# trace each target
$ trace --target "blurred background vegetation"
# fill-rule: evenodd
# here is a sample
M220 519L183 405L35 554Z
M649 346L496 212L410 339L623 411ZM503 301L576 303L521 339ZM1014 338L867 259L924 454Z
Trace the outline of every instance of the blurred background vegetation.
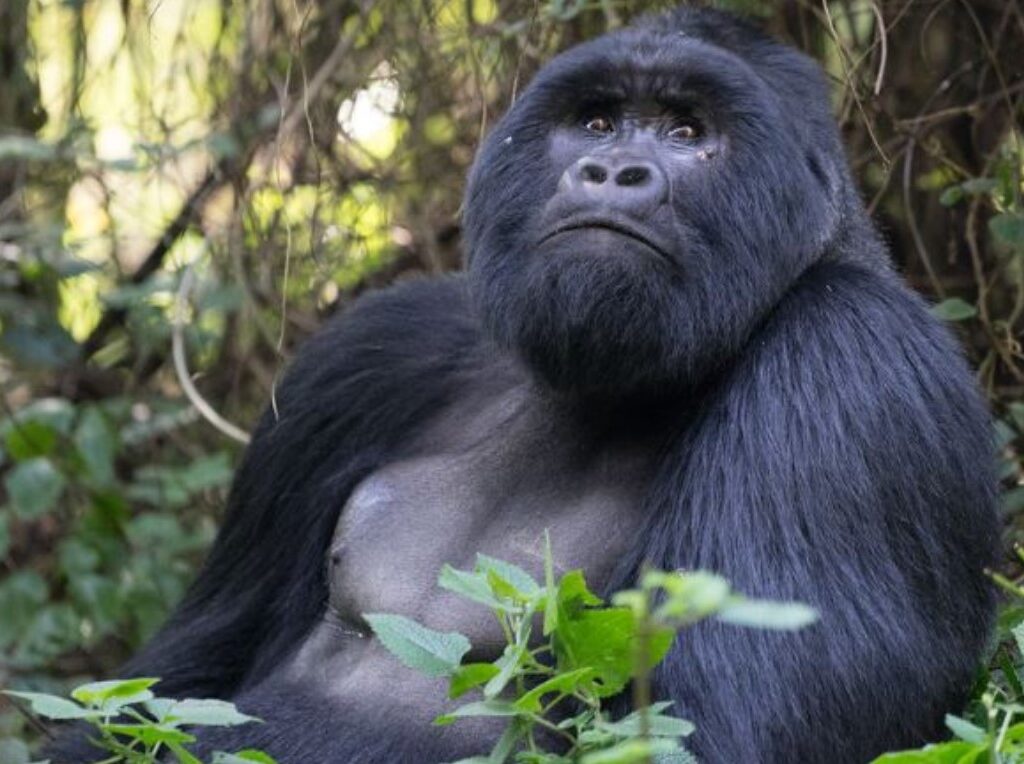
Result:
M460 261L459 196L476 144L536 69L557 50L678 2L577 0L0 0L0 687L52 690L113 671L154 628L181 594L211 539L241 444L296 346L329 316L366 290L417 274L457 269ZM1021 197L1024 80L1024 0L724 0L701 3L759 15L770 30L822 62L834 84L834 107L866 200L890 241L898 268L955 324L997 417L1008 544L1024 536L1021 456L1024 437L1024 208ZM24 761L27 720L0 704L0 762Z

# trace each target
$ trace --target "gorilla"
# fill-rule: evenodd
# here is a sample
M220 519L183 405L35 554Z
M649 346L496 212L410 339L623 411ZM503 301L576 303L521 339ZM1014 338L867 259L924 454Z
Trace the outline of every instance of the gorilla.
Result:
M851 180L819 67L744 21L716 12L680 8L573 48L548 64L484 141L469 178L464 217L465 272L408 282L366 296L307 343L260 423L236 478L223 528L197 581L167 624L121 674L159 676L168 695L228 698L266 723L199 733L198 751L260 747L284 763L442 762L488 751L495 738L489 725L435 729L429 721L446 707L445 682L404 669L372 636L360 614L389 611L471 636L477 659L494 659L503 643L489 614L435 587L442 563L471 568L477 551L508 559L540 575L543 531L549 528L559 568L579 568L604 593L633 585L640 565L716 571L748 595L808 602L820 611L820 623L792 634L706 623L684 632L654 676L654 694L698 726L690 744L703 763L864 762L884 751L941 738L943 715L963 702L992 626L995 595L984 576L998 543L990 421L970 372L949 333L898 276ZM82 742L71 735L50 752L56 761L83 761Z

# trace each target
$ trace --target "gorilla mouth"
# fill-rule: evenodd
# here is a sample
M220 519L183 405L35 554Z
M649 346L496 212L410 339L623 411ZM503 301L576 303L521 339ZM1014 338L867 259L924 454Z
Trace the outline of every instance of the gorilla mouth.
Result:
M664 249L658 245L642 232L629 225L617 220L589 218L571 220L561 223L542 236L537 244L542 244L555 237L565 233L584 230L605 230L641 243L660 257L669 260L668 256Z

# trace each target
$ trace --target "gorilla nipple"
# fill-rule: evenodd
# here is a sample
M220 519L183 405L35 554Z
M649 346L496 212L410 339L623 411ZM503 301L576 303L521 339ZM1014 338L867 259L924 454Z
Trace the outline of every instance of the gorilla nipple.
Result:
M331 549L329 556L330 566L335 567L341 564L344 550L344 544L339 544L339 545Z

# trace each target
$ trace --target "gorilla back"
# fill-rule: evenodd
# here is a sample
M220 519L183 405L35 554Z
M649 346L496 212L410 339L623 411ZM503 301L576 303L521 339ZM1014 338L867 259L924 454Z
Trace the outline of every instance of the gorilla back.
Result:
M160 676L172 694L230 698L266 724L199 735L203 749L261 746L283 763L435 762L483 752L493 738L490 727L432 729L428 721L444 706L443 686L399 666L369 635L360 613L387 610L470 635L483 658L493 658L502 643L486 619L432 586L442 563L467 566L479 550L538 571L541 533L550 527L559 567L580 567L606 591L632 584L640 564L716 570L750 595L807 601L821 611L819 624L791 635L702 624L677 643L655 674L655 693L698 726L692 745L705 762L863 762L887 749L916 745L941 735L943 713L960 705L988 636L994 601L982 570L993 560L997 537L989 421L968 369L949 334L896 275L851 181L818 67L737 19L717 13L681 9L572 49L544 68L483 144L471 175L465 207L466 274L404 284L366 297L309 342L278 391L277 411L264 415L237 476L223 529L195 585L162 631L122 673ZM81 743L69 736L50 752L57 761L79 761Z

